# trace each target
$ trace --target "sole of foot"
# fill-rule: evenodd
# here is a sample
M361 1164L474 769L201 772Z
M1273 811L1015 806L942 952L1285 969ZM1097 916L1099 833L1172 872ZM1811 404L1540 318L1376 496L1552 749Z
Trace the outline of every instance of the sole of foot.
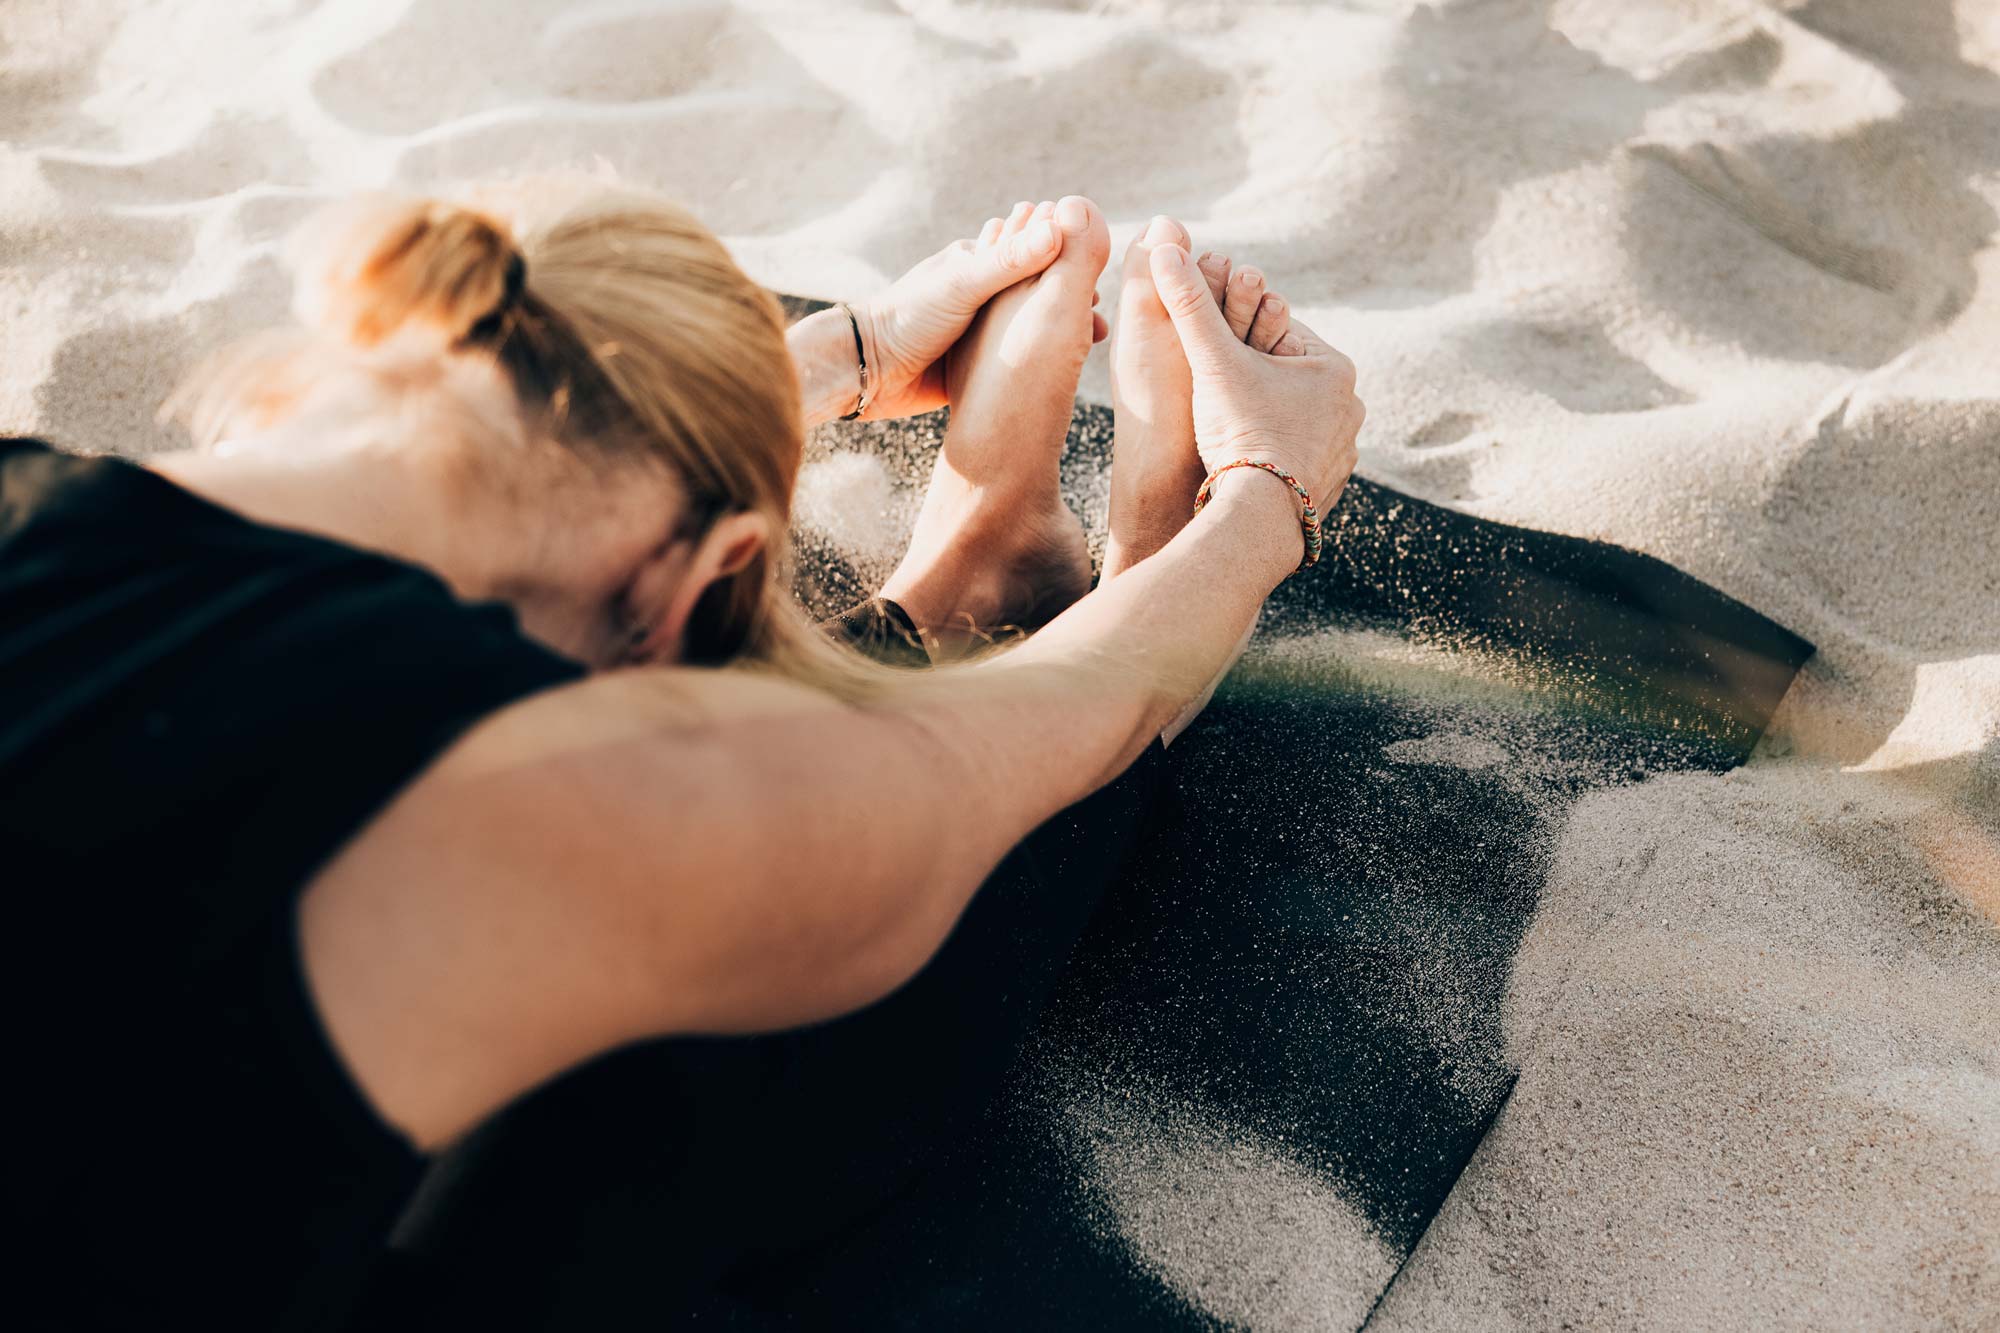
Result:
M1191 400L1192 377L1169 314L1160 299L1150 268L1152 251L1162 244L1193 248L1187 229L1174 219L1160 215L1132 241L1124 257L1112 351L1112 380L1115 417L1110 531L1104 573L1110 579L1164 546L1187 522L1205 473L1195 446ZM1289 329L1289 310L1281 297L1267 291L1263 274L1252 267L1233 272L1228 257L1204 253L1197 263L1233 332L1257 350L1271 352Z
M990 223L979 242L1002 243L1010 233L1047 217L1063 232L1062 252L1044 271L1002 292L983 308L946 362L951 418L909 551L882 591L936 637L943 656L957 655L1003 629L1036 629L1089 590L1090 566L1083 526L1061 498L1058 467L1070 424L1077 382L1096 333L1096 284L1109 255L1109 229L1094 203L1074 196L1025 210L1018 206L997 230Z

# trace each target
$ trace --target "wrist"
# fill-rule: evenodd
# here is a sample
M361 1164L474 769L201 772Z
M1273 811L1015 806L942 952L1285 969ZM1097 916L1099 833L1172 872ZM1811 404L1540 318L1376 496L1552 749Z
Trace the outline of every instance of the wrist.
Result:
M853 327L845 313L837 306L813 313L787 329L786 340L799 384L802 409L807 430L835 420L853 411L859 390L859 365L855 353ZM864 311L856 310L857 318L866 319Z
M1234 468L1215 478L1208 503L1193 521L1233 537L1243 547L1242 559L1259 572L1273 589L1296 570L1304 556L1305 545L1300 502L1286 482L1258 468Z

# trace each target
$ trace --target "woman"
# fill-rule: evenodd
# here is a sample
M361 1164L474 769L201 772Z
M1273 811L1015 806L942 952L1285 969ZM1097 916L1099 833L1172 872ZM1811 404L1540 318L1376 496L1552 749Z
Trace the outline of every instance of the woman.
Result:
M775 308L685 214L640 196L537 185L478 203L366 205L320 232L304 303L312 329L234 355L187 402L196 433L224 447L139 468L12 441L0 453L0 674L29 705L0 730L21 934L35 945L11 979L37 1150L12 1198L40 1237L36 1275L89 1322L136 1322L199 1311L207 1324L319 1324L409 1192L421 1160L527 1090L602 1052L651 1034L752 1032L816 1021L876 1000L925 963L992 865L1036 824L1110 779L1199 696L1304 548L1294 491L1256 466L1223 470L1200 517L1005 656L919 681L887 677L822 639L777 591L804 402L894 411L935 401L939 360L996 292L951 387L967 421L892 591L918 625L1004 619L1075 554L1036 485L985 485L995 443L1069 407L1107 240L1095 207L1072 198L924 265L848 326L861 354L836 392L824 319L801 333L796 379ZM1159 246L1152 269L1186 351L1204 460L1270 465L1330 498L1352 465L1351 366L1301 328L1294 357L1265 356L1237 339L1185 251Z

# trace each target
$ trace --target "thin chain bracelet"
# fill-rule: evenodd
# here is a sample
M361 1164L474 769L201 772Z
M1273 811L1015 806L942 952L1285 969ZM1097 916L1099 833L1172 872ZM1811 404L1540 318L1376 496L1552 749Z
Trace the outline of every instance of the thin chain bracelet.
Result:
M869 372L863 341L856 314L848 304L843 302L837 306L847 315L853 332L858 372L858 383L857 402L854 410L838 419L849 421L860 418L869 405Z
M1194 511L1198 515L1209 501L1217 479L1232 469L1246 467L1258 469L1269 473L1288 485L1303 504L1302 525L1304 540L1304 556L1296 572L1311 568L1318 562L1322 551L1322 535L1320 519L1309 492L1292 474L1272 463L1249 459L1239 459L1218 467L1206 477L1195 498Z

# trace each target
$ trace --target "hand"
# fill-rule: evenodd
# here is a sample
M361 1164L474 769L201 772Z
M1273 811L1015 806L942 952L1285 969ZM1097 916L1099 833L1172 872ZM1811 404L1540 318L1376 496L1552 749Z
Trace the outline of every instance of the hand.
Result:
M1062 231L1052 222L1053 202L1038 207L1023 201L1006 219L990 218L977 239L959 239L918 264L873 300L852 305L870 372L868 420L886 420L931 411L947 405L943 360L979 311L996 294L1045 270L1062 252ZM799 374L809 426L851 412L859 386L854 351L854 330L844 313L834 308L796 324L787 336ZM1093 338L1106 336L1102 318L1093 318Z
M1166 243L1190 249L1190 234L1177 220L1160 215L1129 245L1124 259L1111 361L1114 420L1108 534L1104 552L1103 577L1110 580L1160 549L1186 526L1206 471L1196 447L1191 400L1193 375L1172 321L1158 293L1151 271L1151 251ZM1290 328L1288 308L1281 298L1266 290L1262 273L1249 266L1233 273L1229 258L1209 252L1196 262L1233 333L1258 351L1273 352Z
M1357 462L1355 440L1366 413L1355 393L1355 367L1349 359L1296 320L1268 353L1244 342L1215 301L1209 279L1179 245L1155 246L1150 259L1154 283L1178 334L1192 373L1192 404L1195 444L1207 472L1242 458L1272 463L1300 479L1322 515L1330 511Z

